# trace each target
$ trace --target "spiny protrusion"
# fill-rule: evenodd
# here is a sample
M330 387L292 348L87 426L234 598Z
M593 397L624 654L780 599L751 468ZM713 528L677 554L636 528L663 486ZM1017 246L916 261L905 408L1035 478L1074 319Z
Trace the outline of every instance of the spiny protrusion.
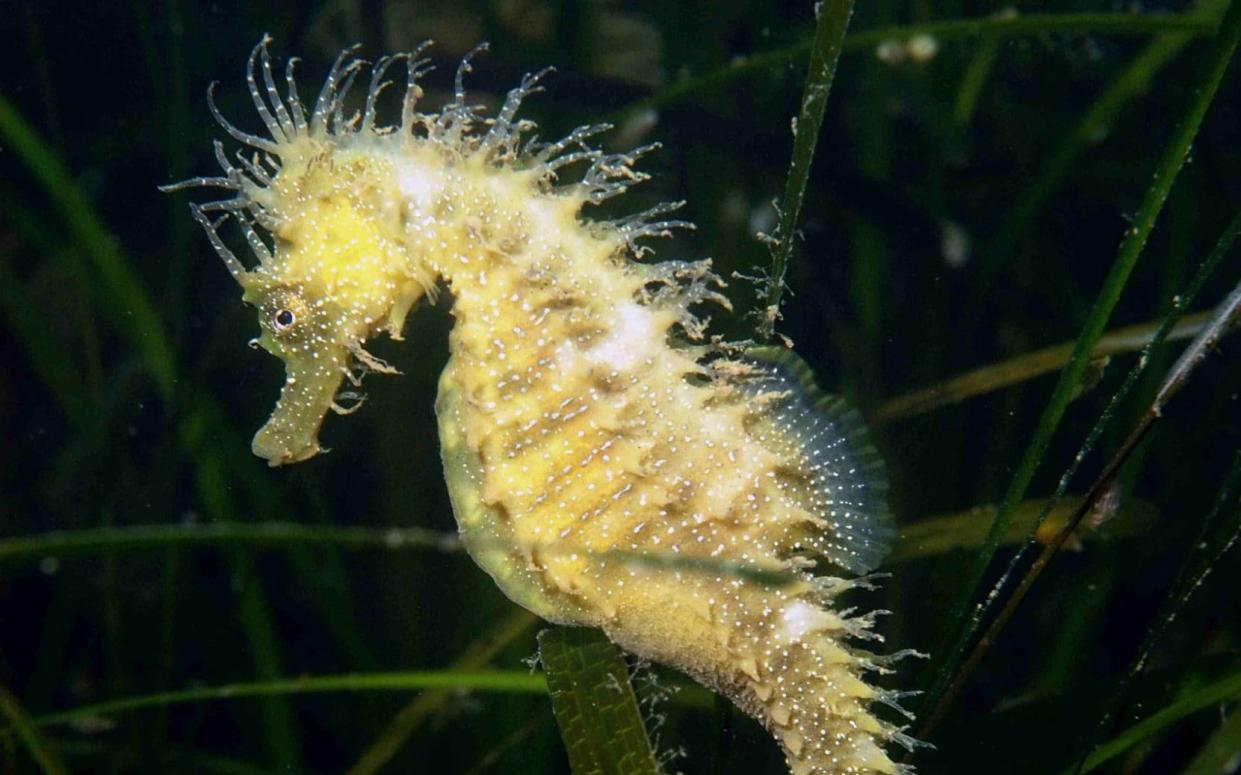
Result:
M342 50L334 62L316 100L309 123L309 134L322 136L333 133L328 124L329 119L335 114L345 92L353 80L348 76L365 64L360 60L350 59L356 51L360 49L360 45L355 44Z
M509 91L504 103L497 115L491 122L491 127L479 146L479 150L495 163L504 163L516 157L518 143L523 132L533 128L533 122L515 122L515 116L525 98L544 89L539 83L542 78L554 71L551 66L524 76L519 86Z
M666 220L655 220L660 216L676 211L685 205L684 201L660 203L645 211L621 218L611 222L625 240L633 256L639 259L653 250L648 247L637 244L638 239L648 237L670 237L673 229L679 228L692 230L696 228L692 222L674 219Z

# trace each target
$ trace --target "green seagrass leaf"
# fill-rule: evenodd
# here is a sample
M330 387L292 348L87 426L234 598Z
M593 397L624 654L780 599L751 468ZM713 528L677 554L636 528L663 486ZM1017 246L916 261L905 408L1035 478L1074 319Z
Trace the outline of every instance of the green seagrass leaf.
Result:
M976 548L982 544L989 526L997 511L997 505L987 504L956 513L935 516L902 526L889 562L896 563ZM1154 504L1144 500L1127 498L1105 513L1094 515L1080 527L1068 544L1070 550L1080 551L1086 543L1114 541L1147 532L1158 522L1159 513ZM1002 539L1002 544L1010 545L1023 543L1047 506L1046 499L1025 500L1015 508L1013 520ZM1061 499L1052 509L1035 537L1041 541L1049 540L1056 535L1081 502L1080 496L1069 496Z
M557 627L541 631L538 636L540 658L544 667L553 708L573 773L577 775L655 775L659 770L642 718L621 650L596 629Z

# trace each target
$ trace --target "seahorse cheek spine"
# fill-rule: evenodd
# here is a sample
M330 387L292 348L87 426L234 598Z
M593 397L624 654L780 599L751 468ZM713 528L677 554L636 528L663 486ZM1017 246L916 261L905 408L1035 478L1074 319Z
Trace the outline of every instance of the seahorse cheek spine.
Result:
M796 774L905 773L881 748L886 742L911 743L898 729L869 713L872 701L894 705L896 694L874 689L861 678L886 662L848 644L871 634L872 615L854 617L831 610L836 594L864 583L810 575L808 554L821 554L848 568L872 568L890 531L875 503L872 451L857 448L857 418L825 398L815 405L801 365L778 356L770 361L705 339L705 323L689 309L702 301L721 301L708 262L640 264L630 259L635 237L662 234L676 222L651 222L667 208L619 222L591 222L580 216L583 205L611 196L642 177L631 168L636 154L605 156L582 142L597 127L580 130L563 143L516 151L524 125L512 117L534 78L512 93L487 133L479 133L458 81L456 100L437 115L416 114L416 63L412 64L399 127L375 128L373 102L391 58L378 63L361 121L341 118L341 99L357 67L338 60L309 120L292 92L283 101L273 83L265 45L252 53L249 87L273 140L228 131L263 152L235 166L216 148L228 178L188 181L235 190L238 198L215 204L238 220L260 266L246 271L221 241L204 205L193 211L261 317L260 344L286 362L286 383L273 416L255 437L254 450L276 466L316 454L318 426L337 401L342 382L389 368L362 346L382 331L398 338L406 313L442 279L454 296L451 359L441 379L437 409L446 477L459 526L470 553L511 598L552 621L597 626L631 652L681 669L730 698L774 733ZM555 186L556 170L575 157L591 163L582 184ZM775 586L720 569L730 564L741 570L789 574L794 582ZM260 54L267 99L255 81ZM271 234L270 249L254 226Z

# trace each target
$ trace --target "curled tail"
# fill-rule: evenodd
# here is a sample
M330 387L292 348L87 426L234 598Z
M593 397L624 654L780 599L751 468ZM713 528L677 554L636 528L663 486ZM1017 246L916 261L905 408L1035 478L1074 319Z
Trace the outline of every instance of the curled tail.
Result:
M854 617L850 611L836 612L827 606L835 595L868 582L828 579L817 585L765 586L753 579L731 586L727 605L721 605L721 593L716 579L692 573L670 578L666 570L650 572L644 597L623 604L615 617L601 625L614 641L636 654L681 667L701 682L722 693L771 732L782 747L793 775L840 775L844 773L878 773L900 775L914 771L889 757L890 742L910 750L915 743L897 726L873 714L875 704L888 705L897 714L909 716L897 703L900 693L871 686L866 674L887 673L889 663L915 652L878 656L856 647L856 642L880 639L871 629L876 612Z
M875 613L853 617L848 612L836 613L809 600L799 598L786 602L761 649L760 674L750 682L751 690L763 701L762 721L781 743L793 775L826 775L838 773L907 773L913 769L893 762L883 744L892 742L911 750L914 742L900 728L871 714L874 703L884 704L909 717L897 703L899 693L875 687L865 680L864 673L886 671L884 665L906 653L882 657L857 649L846 641L877 637L870 630Z

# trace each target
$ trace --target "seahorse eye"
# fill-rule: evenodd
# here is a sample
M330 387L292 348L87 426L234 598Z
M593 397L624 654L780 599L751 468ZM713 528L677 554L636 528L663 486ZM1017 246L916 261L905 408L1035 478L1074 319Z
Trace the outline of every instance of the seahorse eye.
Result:
M261 324L273 335L282 341L300 337L303 331L314 317L312 307L305 302L298 289L290 287L278 287L265 294L259 303Z

